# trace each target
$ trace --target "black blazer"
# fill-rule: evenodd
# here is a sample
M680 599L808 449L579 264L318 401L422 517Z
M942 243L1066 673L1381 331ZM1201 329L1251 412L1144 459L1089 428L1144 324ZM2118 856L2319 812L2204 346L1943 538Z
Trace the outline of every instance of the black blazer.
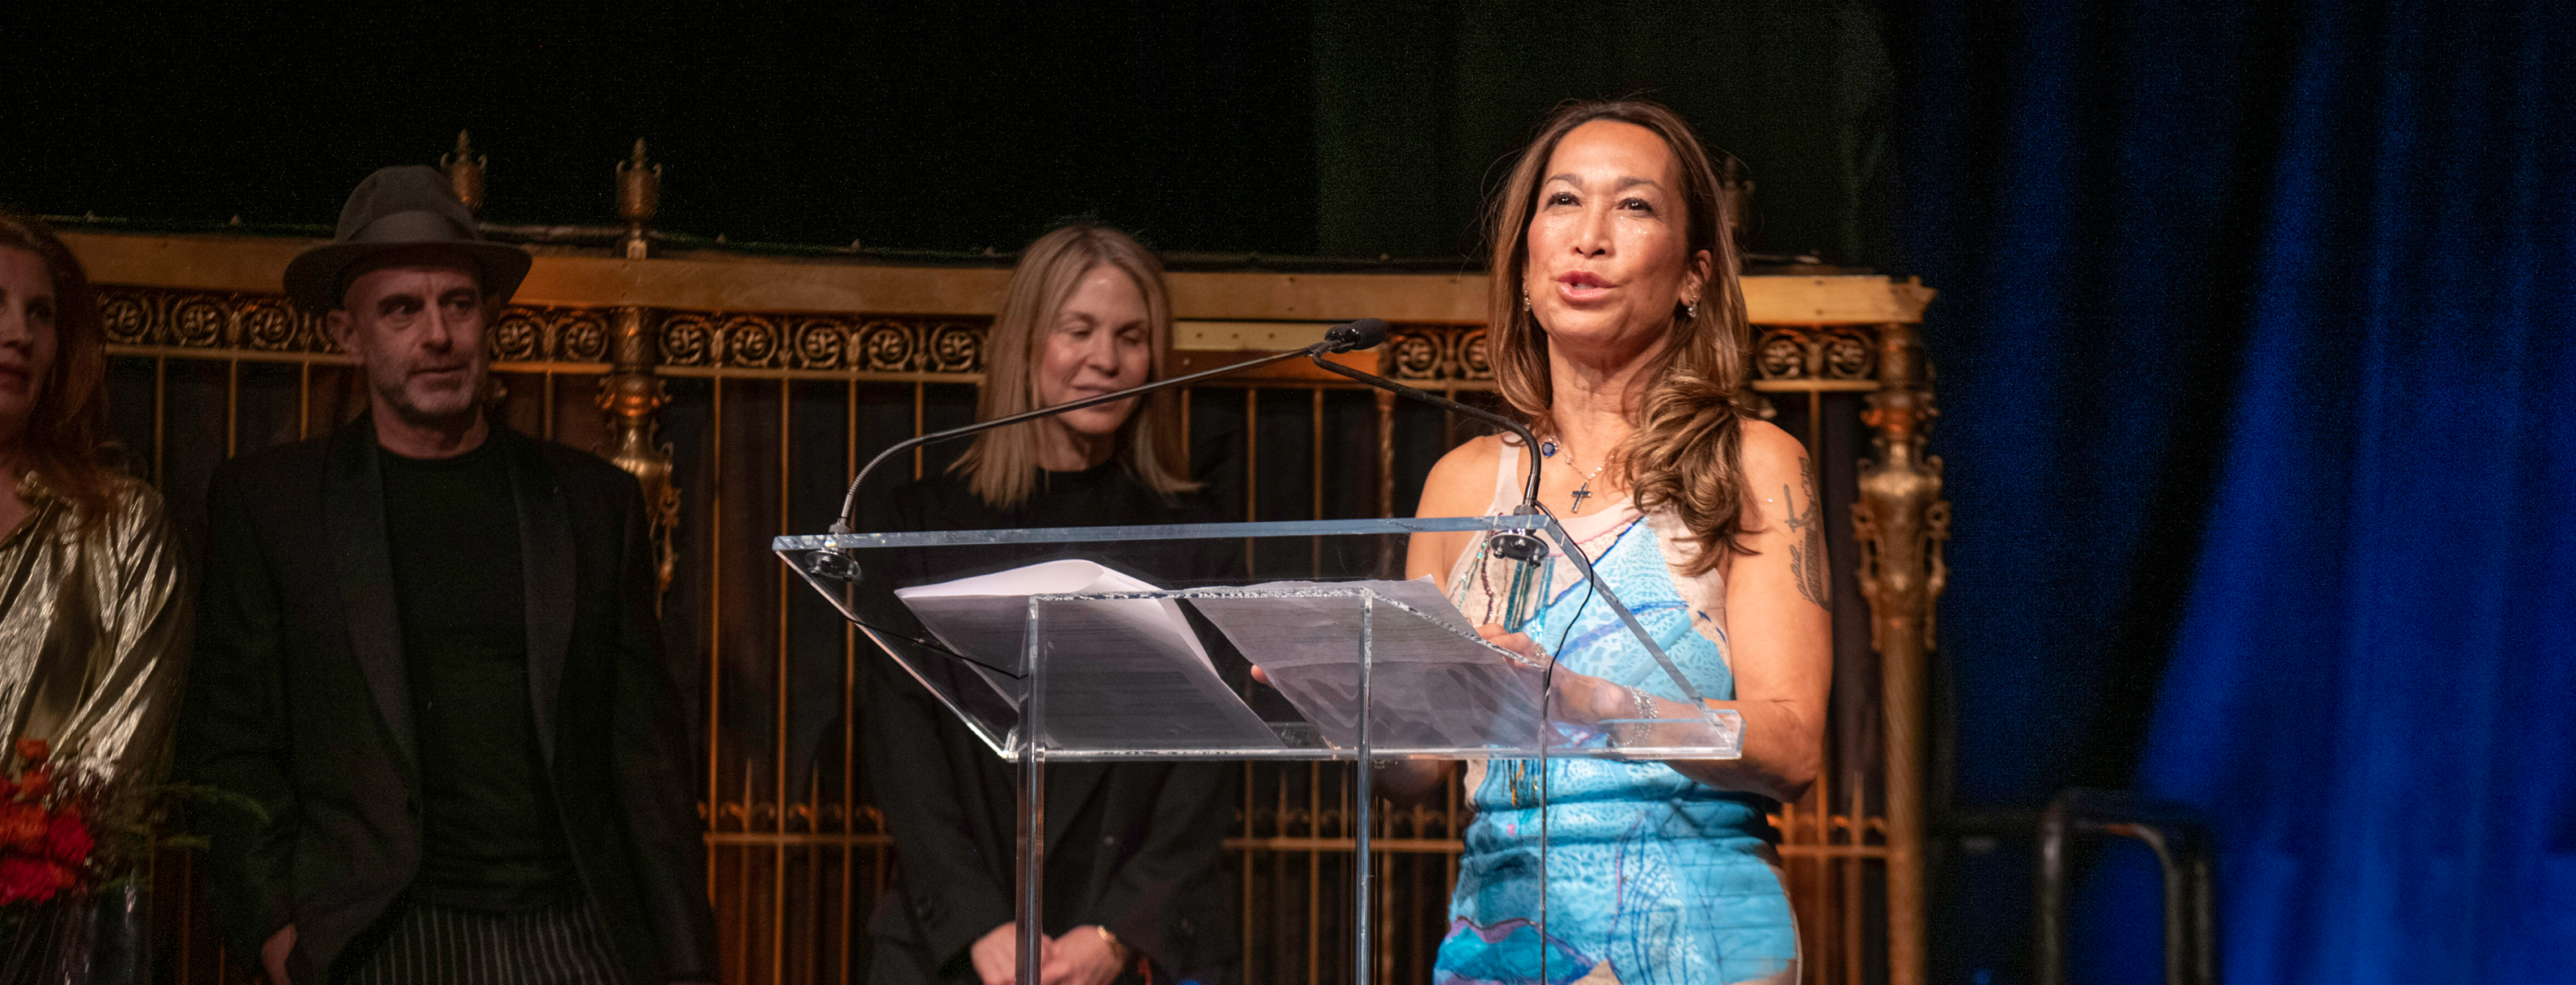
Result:
M1222 844L1235 810L1241 767L1228 761L1049 765L1047 780L1044 932L1053 935L1085 924L1103 926L1155 965L1154 980L1226 985L1239 979L1238 913L1221 871ZM870 927L877 946L869 974L874 985L975 981L966 953L973 941L1015 917L1018 775L890 658L865 655L864 745L874 800L892 829L898 857L895 897L881 900ZM1027 507L1004 514L983 504L960 475L943 473L862 500L863 530L942 530L1217 521L1222 516L1203 494L1167 504L1112 464L1076 474L1056 474ZM1010 567L1056 556L1099 556L1163 584L1178 585L1240 573L1238 542L1164 541L1035 552L1018 546L875 552L857 595L877 623L920 633L917 621L891 597L892 588ZM1249 674L1239 655L1212 652L1222 672ZM972 676L958 664L942 662L925 673Z
M362 416L326 438L263 450L223 463L210 488L210 539L196 650L177 751L182 776L256 799L268 816L216 806L199 811L199 828L210 836L214 907L240 952L255 955L267 937L290 922L299 929L289 970L298 981L321 981L357 934L383 915L414 878L422 847L412 707L386 536L378 447L370 421ZM517 504L523 546L531 702L555 803L578 871L634 983L711 979L716 957L684 709L661 656L653 564L639 486L629 474L591 455L495 426L490 437L505 453Z
M1195 980L1210 985L1238 980L1237 910L1218 867L1241 767L1233 762L1156 762L1124 764L1070 763L1048 765L1045 932L1052 935L1086 924L1102 926L1154 963L1157 981ZM870 928L878 944L869 979L878 985L976 981L965 953L977 939L1015 917L1013 888L1017 883L1017 775L919 685L881 656L868 661L871 697L865 724L867 749L876 762L874 798L892 825L899 858L896 898L881 901Z

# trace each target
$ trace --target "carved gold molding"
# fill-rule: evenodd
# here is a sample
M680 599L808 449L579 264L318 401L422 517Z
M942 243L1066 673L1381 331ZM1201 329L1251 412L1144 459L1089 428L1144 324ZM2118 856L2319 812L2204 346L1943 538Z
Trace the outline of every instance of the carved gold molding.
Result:
M1382 374L1402 381L1437 383L1463 381L1490 383L1494 373L1486 351L1486 330L1483 326L1401 325L1393 327L1380 357Z
M826 315L787 316L674 312L665 315L658 336L661 358L669 366L972 375L981 372L984 339L988 324L979 320Z
M650 359L608 368L612 372L648 372L661 367L725 370L781 369L952 376L969 383L981 372L986 323L980 319L840 315L776 315L683 311L657 312L637 306L505 306L489 340L489 353L498 363L612 363L625 318L653 322L640 338ZM297 309L281 294L183 291L107 285L99 290L110 346L261 354L338 356L320 317Z
M202 349L240 349L261 352L337 352L322 330L321 319L296 310L283 295L170 291L140 288L102 287L99 292L105 332L110 345L144 345Z
M993 266L943 267L694 253L645 259L546 252L539 254L517 297L532 304L631 305L672 310L894 312L937 317L989 318L994 314L1010 271ZM1321 274L1181 271L1169 274L1174 317L1185 320L1332 322L1372 316L1398 322L1466 325L1483 323L1488 292L1482 275L1363 273ZM108 233L74 229L61 234L95 282L221 293L275 291L292 257L317 242L293 238L191 234ZM1880 276L1764 276L1742 278L1749 319L1759 325L1863 325L1918 321L1935 292L1921 285ZM631 162L621 181L637 181ZM630 216L621 196L620 219Z
M1846 381L1867 381L1875 378L1875 328L1868 326L1756 326L1757 337L1754 354L1755 381L1825 380Z

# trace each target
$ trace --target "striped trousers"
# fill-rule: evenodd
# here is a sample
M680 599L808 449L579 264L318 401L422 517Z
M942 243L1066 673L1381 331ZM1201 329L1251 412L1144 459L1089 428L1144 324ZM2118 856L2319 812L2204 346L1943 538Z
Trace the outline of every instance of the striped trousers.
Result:
M593 905L585 903L513 913L490 913L407 903L346 982L350 985L617 985L625 978L605 924Z

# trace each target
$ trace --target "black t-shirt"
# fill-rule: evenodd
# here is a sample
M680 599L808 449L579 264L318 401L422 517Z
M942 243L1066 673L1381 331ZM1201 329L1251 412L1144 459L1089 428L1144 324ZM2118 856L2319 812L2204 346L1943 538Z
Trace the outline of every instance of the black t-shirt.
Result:
M418 737L423 844L413 897L433 904L489 911L514 911L555 904L579 888L551 795L531 707L524 575L519 520L507 462L496 442L488 441L470 452L444 460L409 459L387 452L380 455L388 536Z

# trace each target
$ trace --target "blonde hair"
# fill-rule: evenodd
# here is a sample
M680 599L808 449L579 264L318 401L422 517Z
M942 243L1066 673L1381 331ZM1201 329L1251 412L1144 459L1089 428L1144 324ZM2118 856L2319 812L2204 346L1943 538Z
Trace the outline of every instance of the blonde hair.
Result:
M1642 510L1670 509L1696 547L1686 573L1702 575L1742 548L1744 483L1739 457L1749 343L1745 306L1738 279L1739 259L1729 231L1728 204L1707 151L1685 121L1663 105L1637 100L1568 103L1549 116L1494 200L1488 330L1497 391L1538 432L1552 430L1552 384L1545 331L1523 305L1527 236L1548 159L1566 134L1589 121L1612 120L1641 126L1660 136L1673 154L1681 176L1686 264L1703 249L1711 256L1711 270L1695 312L1676 304L1669 335L1642 379L1653 381L1633 410L1640 420L1622 451L1609 459L1629 481L1637 505Z
M1128 234L1098 225L1071 225L1045 235L1022 251L985 344L985 379L978 396L977 419L989 420L1038 408L1039 354L1061 311L1087 274L1103 265L1121 271L1134 281L1146 304L1151 360L1148 380L1164 378L1172 337L1171 306L1160 260ZM1165 498L1200 488L1183 473L1185 458L1176 394L1165 390L1145 397L1117 431L1113 456L1136 480ZM1013 509L1027 502L1038 486L1043 422L1034 421L981 433L949 469L965 476L975 494L996 509Z

